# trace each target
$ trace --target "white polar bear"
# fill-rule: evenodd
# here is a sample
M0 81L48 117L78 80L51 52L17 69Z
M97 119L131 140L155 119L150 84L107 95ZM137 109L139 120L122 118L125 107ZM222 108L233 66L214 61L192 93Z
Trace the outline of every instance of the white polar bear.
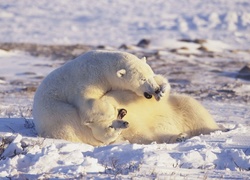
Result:
M108 144L116 140L123 128L127 127L126 122L117 120L118 109L105 100L101 99L108 91L119 90L128 90L133 92L138 96L142 97L149 100L153 95L158 102L169 86L165 78L159 75L155 75L149 65L142 58L142 60L131 54L123 52L99 51L90 51L50 73L43 81L37 90L34 99L33 112L34 121L38 134L45 137L60 138L77 142L83 142L94 145Z
M180 141L190 137L202 134L207 134L213 131L220 130L220 129L209 113L201 104L191 97L179 94L167 95L160 101L153 99L148 100L137 95L130 91L110 91L102 98L119 108L123 107L127 110L127 114L123 119L129 123L129 127L123 130L119 139L127 140L131 143L147 144L152 142L163 143L172 143Z

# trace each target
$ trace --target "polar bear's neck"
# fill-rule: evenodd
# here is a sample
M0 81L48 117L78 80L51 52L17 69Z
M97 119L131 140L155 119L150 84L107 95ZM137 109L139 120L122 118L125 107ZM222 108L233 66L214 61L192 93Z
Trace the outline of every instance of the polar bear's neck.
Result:
M100 98L109 91L112 90L120 90L126 88L122 82L117 78L117 72L120 68L124 68L125 64L125 61L121 58L116 59L118 58L116 56L108 55L104 54L103 56L96 56L92 55L90 56L80 57L74 60L76 62L72 63L71 71L80 71L77 73L70 73L73 74L77 74L77 77L74 77L75 80L78 85L79 83L81 93L84 93L81 95L87 96L91 98Z
M84 82L81 87L81 90L84 94L84 96L88 96L92 98L100 98L105 94L112 89L113 89L114 82L111 82L111 77L110 73L115 75L115 71L114 70L112 71L109 66L112 66L110 62L109 61L97 60L99 59L92 61L88 61L86 66L82 66L81 71L81 77L83 77L84 81ZM79 78L78 83L81 83L81 81Z

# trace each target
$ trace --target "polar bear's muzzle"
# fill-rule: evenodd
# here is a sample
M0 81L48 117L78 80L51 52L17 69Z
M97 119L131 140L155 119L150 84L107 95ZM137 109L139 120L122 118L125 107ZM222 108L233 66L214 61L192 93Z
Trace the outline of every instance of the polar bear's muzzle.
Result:
M113 128L116 130L117 129L125 129L129 127L129 122L122 120L118 120L120 119L116 120L113 121L111 126L108 127Z
M147 92L144 92L144 97L148 99L151 99L153 96L154 94L155 98L157 94L158 95L161 91L159 88L155 90L153 94L153 95Z

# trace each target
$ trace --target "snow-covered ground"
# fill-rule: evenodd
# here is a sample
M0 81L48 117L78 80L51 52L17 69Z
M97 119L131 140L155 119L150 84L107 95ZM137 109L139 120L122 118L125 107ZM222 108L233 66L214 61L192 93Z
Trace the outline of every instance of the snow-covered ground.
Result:
M200 100L205 107L210 111L217 123L229 129L228 132L215 132L208 135L201 135L176 144L156 144L144 145L124 143L100 147L95 147L85 144L67 142L62 140L48 139L37 137L32 120L31 110L34 92L37 86L47 74L64 63L66 59L56 56L48 56L44 50L41 54L32 53L30 49L26 51L13 47L7 50L0 45L0 179L132 179L250 179L250 72L241 74L238 72L245 66L250 65L250 0L177 0L145 1L141 0L113 1L72 1L68 0L60 1L52 1L46 0L34 1L30 0L16 1L0 1L0 44L6 42L15 43L20 42L55 45L64 44L71 44L104 45L108 48L116 49L122 44L126 44L127 49L122 49L140 56L147 55L149 63L155 71L166 75L171 83L173 91L189 94ZM143 38L149 39L150 43L145 49L134 45ZM244 75L245 80L238 75Z
M160 39L181 39L179 38L193 39L198 38L223 40L230 44L245 45L249 43L250 35L250 2L247 0L169 0L128 0L124 1L120 0L105 0L101 1L77 0L55 0L51 1L47 0L36 1L28 0L19 1L11 0L0 2L0 41L17 42L26 42L68 44L75 43L97 45L119 45L123 43L137 43L141 38Z

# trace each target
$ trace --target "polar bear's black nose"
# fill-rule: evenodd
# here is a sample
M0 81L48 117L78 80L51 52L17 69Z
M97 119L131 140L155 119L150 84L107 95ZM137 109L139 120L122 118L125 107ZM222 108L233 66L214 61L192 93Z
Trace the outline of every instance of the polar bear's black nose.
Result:
M148 99L151 99L152 97L152 95L151 95L146 92L144 92L144 97Z

